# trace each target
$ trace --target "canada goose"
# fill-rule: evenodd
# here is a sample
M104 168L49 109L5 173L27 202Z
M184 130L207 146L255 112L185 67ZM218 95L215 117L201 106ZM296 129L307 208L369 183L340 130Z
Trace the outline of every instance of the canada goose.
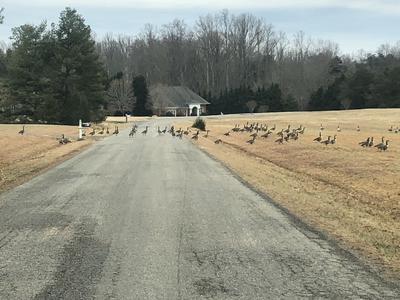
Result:
M360 127L361 126L357 125L356 131L358 132L362 131L360 129Z
M283 144L284 138L282 135L281 137L276 140L274 141L279 144Z
M223 142L221 139L216 139L218 140L214 141L215 144L219 144Z
M323 133L319 132L319 136L312 141L317 142L321 142L322 140L322 134Z
M326 145L326 147L329 143L330 145L331 140L331 136L328 136L328 139L323 141L321 141L321 143Z
M287 135L282 138L287 142L289 141L290 135L287 134Z
M381 151L386 151L388 148L389 140L386 140L386 142L381 144L379 144L377 148Z
M298 131L299 134L304 134L306 128L304 127L303 126L302 130Z
M296 131L301 131L303 128L301 124L299 127L299 128L296 129Z
M206 135L205 133L204 138L208 138L208 135L210 130L206 130Z
M277 135L283 137L283 128L281 131L277 133Z
M135 128L132 128L129 134L129 137L133 137L135 134L136 133Z
M109 132L109 127L107 127L106 129L106 133L108 136Z
M276 130L276 125L274 123L274 126L269 130L274 131Z
M233 132L237 132L240 131L239 125L237 124L235 124L235 126L232 130Z
M264 138L268 138L271 133L271 131L268 131L260 137Z
M64 135L63 133L61 136L61 138L56 138L59 140L59 144L65 144L63 143Z
M162 134L165 134L167 130L167 126L166 125L163 131L162 129Z
M391 125L391 127L387 130L390 132L394 131L393 130L393 125Z
M289 124L286 130L285 130L282 132L289 133L290 131L290 129L291 125Z
M117 125L113 134L118 135L119 133L119 128Z
M227 132L223 134L226 136L230 136L230 131Z
M86 135L86 131L84 130L82 130L82 137L85 137Z
M66 139L64 134L62 134L60 139L59 142L61 144L66 144L71 142L67 137Z
M374 144L374 137L371 137L371 139L369 143L368 147L372 147Z
M160 126L158 126L158 133L159 135L163 133L162 132L160 129Z
M376 145L374 146L379 149L379 147L383 147L385 145L384 138L383 136L381 139L381 143L380 143Z
M333 140L330 141L330 145L331 143L332 145L336 143L337 139L337 135L334 135L334 136Z
M93 136L95 135L95 129L93 128L91 132L89 134Z
M104 128L102 128L98 133L98 134L103 135L104 133Z
M359 142L359 145L363 147L369 147L370 140L371 140L369 136L366 141Z
M148 126L146 126L145 130L142 131L142 134L145 135L147 134L148 130Z
M323 131L325 129L322 124L321 122L320 127L320 131Z
M198 138L200 131L198 130L192 137L192 139L197 140L198 140Z
M251 144L251 145L255 143L256 137L257 136L253 136L253 138L252 139L247 141L246 143Z
M59 144L63 144L64 134L63 135L62 133L61 138L57 138L57 139L59 142Z
M24 135L25 131L25 126L24 124L22 128L18 133L18 134L23 135Z
M298 136L299 133L296 131L294 133L289 136L294 140L297 141L299 137Z
M188 135L190 132L190 130L188 126L186 130L187 131L182 132L186 135Z
M258 133L256 132L252 134L249 136L255 138L258 136Z
M341 132L341 129L339 125L338 124L337 131L337 132Z

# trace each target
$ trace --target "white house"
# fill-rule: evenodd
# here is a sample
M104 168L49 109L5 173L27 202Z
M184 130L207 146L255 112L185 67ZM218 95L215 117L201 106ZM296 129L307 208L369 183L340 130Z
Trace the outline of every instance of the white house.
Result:
M194 92L187 87L183 86L173 86L158 85L150 87L150 97L152 102L153 108L153 112L159 115L188 116L199 116L207 112L207 107L210 103Z

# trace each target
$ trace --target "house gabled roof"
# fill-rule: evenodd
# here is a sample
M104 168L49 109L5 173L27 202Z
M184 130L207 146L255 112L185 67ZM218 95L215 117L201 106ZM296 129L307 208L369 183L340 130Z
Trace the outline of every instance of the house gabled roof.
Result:
M164 107L173 107L177 108L180 107L186 107L193 104L197 104L206 105L210 104L210 103L187 87L183 86L173 86L157 85L150 88L150 97L157 102L162 102Z

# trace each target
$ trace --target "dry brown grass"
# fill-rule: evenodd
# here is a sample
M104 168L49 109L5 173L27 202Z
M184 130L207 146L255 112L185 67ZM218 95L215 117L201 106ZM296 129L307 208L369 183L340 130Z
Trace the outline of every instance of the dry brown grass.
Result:
M391 273L399 276L400 267L400 134L387 132L390 126L400 126L400 109L386 109L384 110L368 110L328 112L275 113L242 116L206 117L207 128L211 130L208 138L201 137L197 143L203 149L224 163L247 181L308 223L335 238L344 246L386 268ZM258 138L253 146L245 143L249 138L249 133L233 133L228 137L222 135L238 123L242 125L247 121L264 123L272 126L276 123L277 129L286 128L289 123L296 129L300 124L306 127L306 132L299 140L280 145L274 142L277 138L276 134L266 140ZM357 143L373 135L377 144L383 135L390 140L389 151L380 153L376 148L363 149ZM318 135L321 122L326 129L322 132L324 137L338 135L337 145L325 146L311 141ZM218 137L225 141L218 145L213 143ZM184 127L189 126L189 121L176 125ZM336 129L339 123L342 130L339 134ZM358 124L361 129L360 133L355 130Z
M50 166L66 158L91 144L93 139L76 142L76 139L78 131L77 126L35 125L26 125L24 136L19 135L18 132L23 127L20 125L0 125L0 193L25 181ZM65 145L60 145L57 139L62 134L66 134L64 135L74 141Z
M97 140L107 136L106 134L100 135L97 132L93 137L88 134L93 130L90 128L85 129L87 137L82 141L77 142L78 134L78 126L38 125L28 124L25 128L25 134L22 136L17 133L22 127L22 125L10 125L0 124L0 193L5 191L31 178L46 169L70 157L88 146ZM114 126L118 126L120 130L130 126L130 123L123 123L121 120L112 118L100 124L94 124L92 127L98 131L102 128L108 128L111 134L114 130ZM73 142L65 145L60 145L57 139L63 134ZM128 121L138 121L138 118L132 118Z

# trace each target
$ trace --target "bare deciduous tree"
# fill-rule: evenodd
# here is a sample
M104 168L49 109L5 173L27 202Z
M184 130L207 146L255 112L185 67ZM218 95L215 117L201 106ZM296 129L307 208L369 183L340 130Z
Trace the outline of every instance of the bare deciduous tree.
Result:
M133 93L131 85L131 80L126 76L121 77L123 78L113 80L110 84L110 86L107 91L107 95L109 106L109 111L112 113L118 112L125 113L132 110L134 99Z
M143 74L150 85L161 83L171 85L185 85L202 94L218 96L225 91L245 86L255 89L278 83L285 95L292 94L303 108L307 105L310 93L317 87L327 85L329 63L339 52L337 44L327 41L313 41L300 31L290 40L285 33L275 31L273 27L262 19L250 14L243 14L236 16L225 10L217 14L199 17L192 30L181 20L176 20L158 29L150 24L145 25L144 30L135 37L119 36L115 37L108 35L97 45L110 76L121 71L125 74ZM400 53L400 47L388 47L382 47L382 51Z
M246 105L249 110L250 113L254 113L255 109L257 106L257 102L255 100L251 100L247 102Z

